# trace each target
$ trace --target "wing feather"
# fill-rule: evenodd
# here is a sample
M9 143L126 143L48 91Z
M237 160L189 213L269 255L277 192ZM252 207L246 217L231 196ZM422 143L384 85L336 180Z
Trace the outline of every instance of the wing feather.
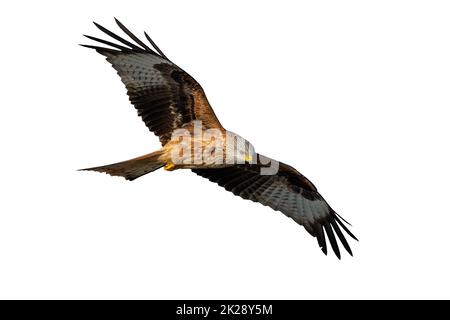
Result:
M134 43L127 40L94 22L98 29L119 42L119 44L91 36L85 37L109 47L103 47L88 45L82 45L93 49L102 54L118 73L127 90L130 101L135 107L147 127L159 137L162 144L167 143L171 138L173 130L181 128L195 120L201 120L205 127L223 129L209 103L203 90L196 80L168 59L145 32L145 36L154 50L137 37L119 21L116 19L117 25Z
M283 213L304 227L313 236L317 238L318 244L323 252L327 254L326 238L328 238L330 245L336 256L340 259L339 241L348 253L352 255L351 249L343 233L341 228L351 237L357 240L341 220L343 220L327 203L317 191L316 187L305 177L293 168L283 163L279 163L279 171L273 175L264 175L260 172L262 167L266 166L259 161L255 164L238 165L222 168L192 169L193 172L214 182L236 195L249 200L263 204Z

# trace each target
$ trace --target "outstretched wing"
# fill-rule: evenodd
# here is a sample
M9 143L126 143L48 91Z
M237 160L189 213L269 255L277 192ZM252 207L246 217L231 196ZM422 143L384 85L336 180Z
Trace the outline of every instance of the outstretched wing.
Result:
M99 25L94 23L100 30L121 43L118 44L90 36L85 37L108 46L103 47L88 45L81 45L95 50L106 57L118 73L126 87L128 95L130 100L149 129L159 136L161 143L164 144L170 140L173 131L194 120L201 120L205 127L223 129L207 100L203 90L196 80L169 60L145 32L146 37L153 49L140 40L116 19L118 25L135 43L128 41Z
M351 249L343 233L341 228L351 237L357 240L345 225L346 221L342 218L332 209L318 192L314 185L305 177L292 167L280 162L276 162L279 164L277 174L267 175L262 174L261 169L270 166L275 161L263 156L258 155L258 163L254 164L237 165L218 169L192 169L193 172L214 182L236 195L270 207L283 213L304 227L312 236L316 237L319 245L324 253L327 254L326 235L337 258L341 257L335 234L346 250L352 255Z

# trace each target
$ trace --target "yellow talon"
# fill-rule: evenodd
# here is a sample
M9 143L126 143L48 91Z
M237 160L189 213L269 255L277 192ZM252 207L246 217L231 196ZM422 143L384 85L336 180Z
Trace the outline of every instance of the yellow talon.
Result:
M170 171L174 170L175 166L176 165L172 163L168 163L164 166L164 170Z

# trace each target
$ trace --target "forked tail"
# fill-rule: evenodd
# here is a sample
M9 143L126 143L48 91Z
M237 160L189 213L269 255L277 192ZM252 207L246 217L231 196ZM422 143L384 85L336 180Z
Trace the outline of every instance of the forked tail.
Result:
M86 170L106 173L113 176L121 176L130 181L156 170L164 166L164 164L159 158L161 155L161 151L157 151L152 153L136 158L125 161L103 166L81 169L82 171Z

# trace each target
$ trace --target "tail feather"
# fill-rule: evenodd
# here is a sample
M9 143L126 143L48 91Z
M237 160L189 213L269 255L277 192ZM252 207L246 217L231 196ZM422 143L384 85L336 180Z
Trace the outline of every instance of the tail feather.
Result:
M161 154L160 150L152 153L136 158L125 161L107 165L102 166L83 169L79 169L82 171L94 171L106 173L112 176L121 176L128 180L132 181L133 180L158 169L164 166L164 163L159 160L159 157Z

